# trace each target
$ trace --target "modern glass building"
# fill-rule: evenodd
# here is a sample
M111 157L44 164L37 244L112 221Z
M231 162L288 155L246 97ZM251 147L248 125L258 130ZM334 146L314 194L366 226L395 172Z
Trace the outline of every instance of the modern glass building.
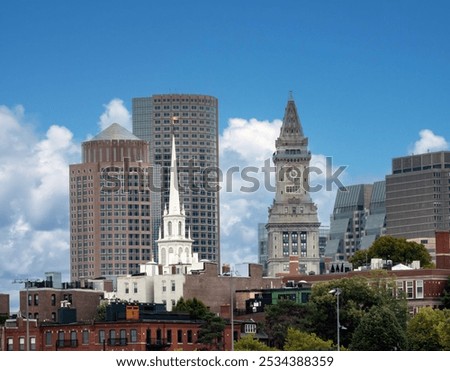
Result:
M169 203L169 177L171 146L171 134L175 136L178 155L178 167L180 174L179 180L182 194L182 202L186 215L186 225L191 227L191 236L194 241L193 252L197 252L200 258L220 263L219 200L219 193L217 188L219 163L218 152L218 102L217 98L205 95L185 94L164 94L132 99L133 131L134 135L148 142L150 146L150 156L149 161L153 166L161 169L162 178L160 195L162 208Z

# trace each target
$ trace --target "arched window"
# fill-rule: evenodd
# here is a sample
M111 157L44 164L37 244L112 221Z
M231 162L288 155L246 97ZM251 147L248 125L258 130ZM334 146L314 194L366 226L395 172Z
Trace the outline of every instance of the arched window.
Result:
M161 249L160 253L161 255L161 263L162 265L166 265L166 249Z
M171 236L172 234L172 222L169 221L168 224L168 235Z
M178 226L178 234L179 236L183 236L182 233L182 223L183 222L179 221Z

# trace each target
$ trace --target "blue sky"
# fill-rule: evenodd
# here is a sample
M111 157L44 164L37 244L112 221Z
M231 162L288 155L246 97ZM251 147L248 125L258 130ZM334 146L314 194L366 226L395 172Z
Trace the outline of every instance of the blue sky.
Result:
M46 1L2 0L0 8L0 206L4 211L0 221L0 248L7 257L0 265L0 292L11 292L11 277L41 276L45 270L68 270L68 191L63 182L67 163L79 162L79 144L89 136L97 133L104 120L122 118L128 126L132 98L161 93L193 93L213 95L219 99L222 165L253 164L270 155L289 92L293 91L305 133L309 138L311 150L319 160L331 155L335 166L348 165L344 179L348 184L381 180L389 171L392 158L415 151L448 149L450 113L450 30L448 1L300 1L151 1ZM243 236L243 254L225 253L225 259L237 261L256 258L255 220L266 221L267 208L272 196L266 192L251 195L223 194L223 249L232 250L236 236ZM317 199L324 223L333 200L332 194ZM245 147L246 135L261 147L261 151Z

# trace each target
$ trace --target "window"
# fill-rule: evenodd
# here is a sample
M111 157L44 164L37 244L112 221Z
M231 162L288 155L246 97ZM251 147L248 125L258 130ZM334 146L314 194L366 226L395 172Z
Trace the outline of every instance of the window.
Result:
M182 343L183 341L183 335L182 330L177 330L177 341L178 343Z
M109 332L109 345L116 345L116 331L113 329L112 328Z
M175 281L172 280L171 283L171 290L173 293L176 289Z
M193 341L192 334L192 330L188 330L187 333L187 341L188 343L192 343Z
M13 340L12 338L8 338L7 341L7 349L8 351L12 351L14 350L13 346L14 346Z
M19 340L19 349L20 351L24 351L25 349L25 339L24 337L20 337Z
M56 296L57 295L53 294L51 296L51 305L54 306L56 305Z
M58 341L57 348L62 347L64 347L64 333L63 331L59 331L58 334Z
M83 330L82 335L82 344L86 345L89 344L89 330Z
M39 296L40 295L36 294L34 296L34 305L37 305L35 306L39 305Z
M170 344L172 343L172 330L168 329L167 332L166 336L167 338L167 343Z
M407 280L406 285L407 283L406 288L407 299L410 299L414 298L413 285L413 281L408 281Z
M424 297L423 284L423 280L416 280L416 299L423 299Z
M45 345L47 346L51 346L52 344L52 333L49 331L48 330L45 334Z
M125 329L121 329L120 332L120 345L126 345L127 343L126 331Z
M105 331L103 330L99 330L98 337L99 335L99 343L102 343L100 344L104 343L105 339Z
M137 330L135 329L131 329L130 332L130 341L133 343L137 342Z
M403 295L403 281L397 281L396 286L396 292L397 298L401 298Z
M76 331L71 331L70 336L70 343L71 347L76 347L78 345L77 342L77 335Z

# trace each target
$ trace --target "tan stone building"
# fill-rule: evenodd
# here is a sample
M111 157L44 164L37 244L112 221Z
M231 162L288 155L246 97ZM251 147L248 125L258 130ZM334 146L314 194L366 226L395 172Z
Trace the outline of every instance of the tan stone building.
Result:
M303 130L293 98L291 97L287 104L279 137L275 142L276 149L273 155L273 161L276 167L276 193L273 203L269 208L269 218L266 226L268 233L268 276L275 276L289 271L290 256L298 259L298 272L305 273L319 274L319 228L320 224L318 220L317 209L309 194L309 179L311 154L308 148L308 138L304 136Z
M71 281L75 282L83 278L91 278L138 273L140 264L149 261L154 253L154 241L152 215L160 216L159 195L155 198L152 190L154 177L153 170L148 162L149 154L148 143L138 138L118 124L113 124L98 135L82 144L82 163L70 165L70 218L71 232L70 243Z

